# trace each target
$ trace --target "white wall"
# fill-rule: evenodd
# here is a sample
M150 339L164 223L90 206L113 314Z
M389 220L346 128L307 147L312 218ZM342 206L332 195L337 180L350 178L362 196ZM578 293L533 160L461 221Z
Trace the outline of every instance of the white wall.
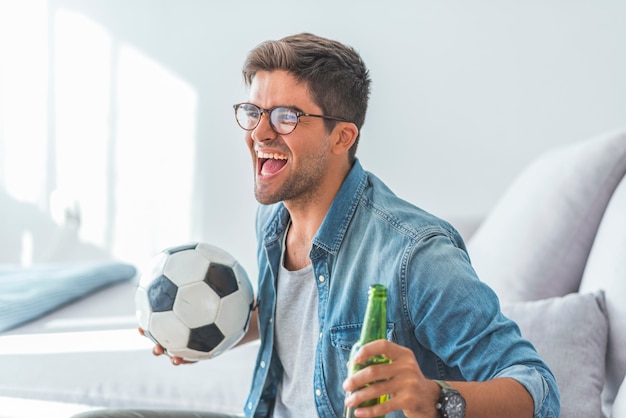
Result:
M298 2L284 1L118 0L51 0L43 8L48 18L43 51L47 84L28 94L44 94L48 108L37 120L45 123L42 186L28 198L45 212L51 209L48 198L55 189L62 202L80 202L82 238L112 251L115 256L136 261L165 246L193 239L212 242L232 252L251 273L255 269L252 180L249 158L230 105L247 98L239 71L247 52L261 41L304 31L335 38L358 49L371 70L373 93L359 152L363 165L387 182L399 195L447 219L484 216L518 172L533 158L544 150L626 125L626 3L620 0L554 1L332 1ZM1 89L0 102L6 111L0 115L0 183L9 193L18 169L6 169L10 145L19 139L6 110L12 106ZM25 37L14 36L0 44L5 46L0 80L9 84L25 58L39 63L31 48L6 52L7 45L19 45ZM23 13L21 27L36 31L41 25ZM39 80L42 74L36 72L25 77Z

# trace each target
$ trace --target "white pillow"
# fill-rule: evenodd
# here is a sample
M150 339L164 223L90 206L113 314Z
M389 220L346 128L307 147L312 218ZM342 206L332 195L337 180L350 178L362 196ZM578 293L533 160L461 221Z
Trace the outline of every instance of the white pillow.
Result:
M565 296L530 302L518 302L502 305L502 312L517 323L524 337L530 341L555 375L561 395L561 417L582 417L586 418L603 416L601 395L605 380L605 358L608 330L605 301L603 292L583 294L576 293Z
M613 191L626 172L626 131L604 135L561 148L543 155L524 171L511 186L468 243L469 252L479 277L493 288L503 301L532 300L564 295L578 290L581 277L599 224Z
M624 300L626 293L626 177L619 185L614 194L605 213L590 254L580 287L581 292L589 292L601 289L605 290L608 316L611 325L609 331L607 358L607 383L604 395L607 405L611 404L626 374L626 304Z

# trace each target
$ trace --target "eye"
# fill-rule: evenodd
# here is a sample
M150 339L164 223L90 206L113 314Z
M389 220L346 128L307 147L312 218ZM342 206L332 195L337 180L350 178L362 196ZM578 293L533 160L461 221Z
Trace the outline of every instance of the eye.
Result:
M243 110L245 114L245 116L252 119L256 119L260 118L260 110L256 106L250 105L243 105Z
M276 124L287 125L295 125L298 121L298 114L296 110L291 108L285 107L278 107L273 110L272 116Z

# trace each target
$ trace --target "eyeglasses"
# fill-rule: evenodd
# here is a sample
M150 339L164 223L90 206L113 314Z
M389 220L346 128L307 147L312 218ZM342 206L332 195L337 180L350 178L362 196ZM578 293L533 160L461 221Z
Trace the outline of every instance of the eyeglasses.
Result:
M277 134L286 135L294 131L299 121L299 118L304 116L309 117L316 117L324 119L347 122L344 118L314 114L306 113L291 107L279 106L268 109L264 109L250 103L241 103L234 106L236 120L239 126L246 131L252 131L259 125L261 118L264 112L267 116L271 127Z

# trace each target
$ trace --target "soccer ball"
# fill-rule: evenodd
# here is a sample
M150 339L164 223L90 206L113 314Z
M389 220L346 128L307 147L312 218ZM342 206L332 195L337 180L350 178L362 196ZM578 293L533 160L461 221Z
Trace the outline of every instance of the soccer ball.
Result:
M215 357L229 349L239 342L247 331L254 302L253 289L244 269L229 253L215 246L204 243L192 243L166 249L157 255L141 275L135 295L136 314L139 324L145 335L164 348L168 356L176 356L193 361Z

